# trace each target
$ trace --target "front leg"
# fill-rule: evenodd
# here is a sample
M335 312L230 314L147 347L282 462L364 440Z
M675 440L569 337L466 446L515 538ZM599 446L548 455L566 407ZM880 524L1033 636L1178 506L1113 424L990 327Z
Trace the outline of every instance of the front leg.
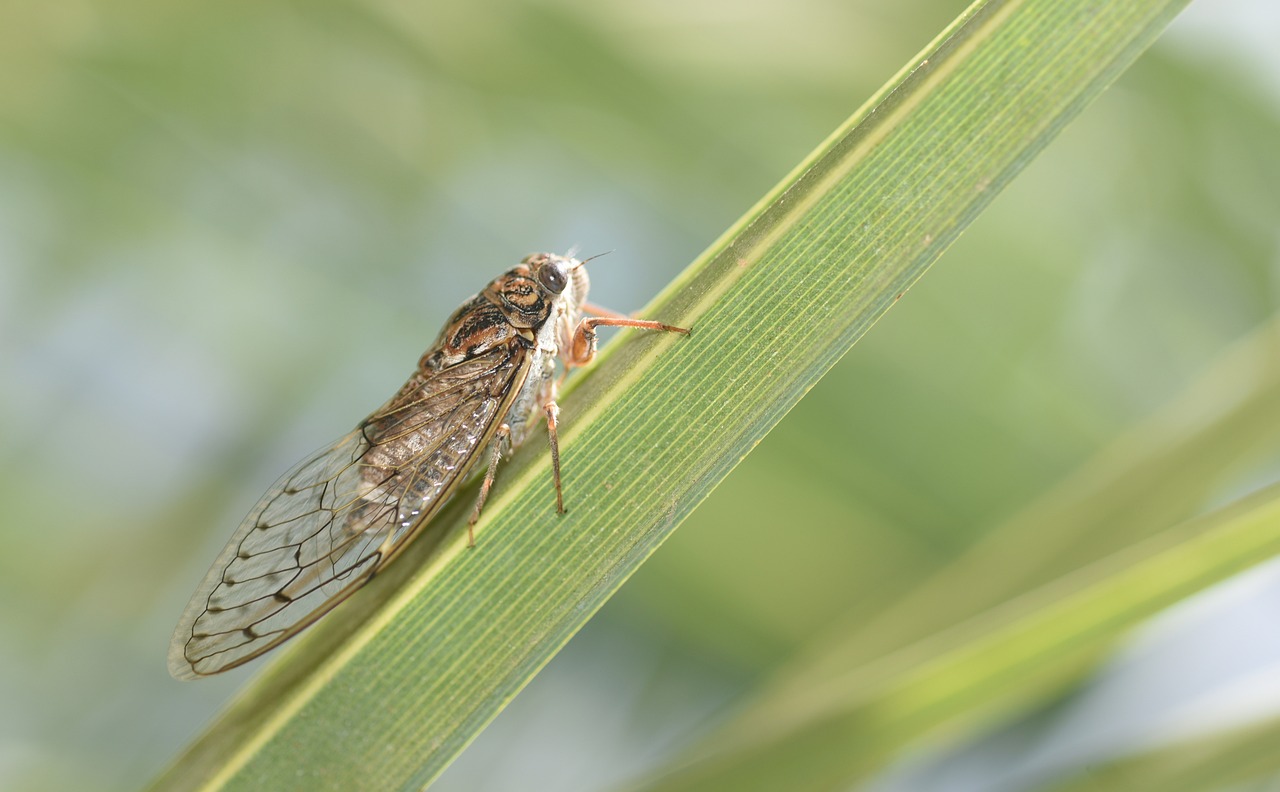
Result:
M684 335L690 335L691 330L655 321L637 319L616 315L590 317L582 319L574 330L570 353L566 362L567 366L585 366L593 360L597 351L597 336L595 328L599 326L612 326L680 333Z

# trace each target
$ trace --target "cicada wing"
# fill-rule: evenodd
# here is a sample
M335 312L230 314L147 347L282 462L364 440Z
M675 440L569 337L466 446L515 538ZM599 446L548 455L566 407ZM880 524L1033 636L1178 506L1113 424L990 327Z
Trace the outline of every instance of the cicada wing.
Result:
M413 537L446 500L491 438L529 370L525 349L513 343L439 371L416 374L395 397L352 432L298 464L266 493L238 528L191 599L176 628L169 651L169 670L175 678L190 679L221 672L261 655L296 634L363 585Z

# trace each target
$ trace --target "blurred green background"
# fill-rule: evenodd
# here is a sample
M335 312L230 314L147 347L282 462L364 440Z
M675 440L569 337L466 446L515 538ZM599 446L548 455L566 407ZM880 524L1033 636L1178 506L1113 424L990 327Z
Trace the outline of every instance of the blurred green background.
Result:
M0 365L0 789L132 789L146 782L200 730L254 668L197 684L177 684L164 671L168 635L189 593L247 507L294 460L347 429L399 386L452 307L532 250L616 251L593 270L595 301L635 311L967 6L939 0L599 3L573 0L405 5L392 2L18 3L0 5ZM660 766L812 640L873 616L1173 397L1276 310L1280 264L1280 65L1273 52L1280 14L1263 0L1227 0L1190 9L1166 37L1038 158L944 258L760 446L439 782L438 789L606 789ZM1280 453L1243 466L1217 485L1218 498L1275 480Z

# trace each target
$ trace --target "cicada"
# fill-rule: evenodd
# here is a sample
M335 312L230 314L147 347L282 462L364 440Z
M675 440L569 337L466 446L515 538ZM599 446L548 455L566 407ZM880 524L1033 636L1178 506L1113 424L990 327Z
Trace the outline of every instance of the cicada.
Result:
M419 535L475 467L488 459L468 528L468 545L475 547L474 529L502 458L521 443L544 415L548 432L558 513L564 513L558 438L557 385L564 371L590 363L596 354L598 326L617 326L689 334L685 328L618 315L588 305L585 260L538 252L498 277L454 313L402 389L349 433L292 468L260 499L230 539L183 611L167 654L169 670L176 679L191 679L218 673L252 660L290 639L364 585Z

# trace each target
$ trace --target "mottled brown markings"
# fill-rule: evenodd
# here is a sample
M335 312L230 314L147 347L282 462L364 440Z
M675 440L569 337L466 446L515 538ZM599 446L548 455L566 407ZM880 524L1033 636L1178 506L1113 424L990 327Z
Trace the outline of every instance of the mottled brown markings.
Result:
M482 354L508 341L515 333L500 307L481 297L477 297L464 306L451 321L445 332L445 341L438 353L444 363L458 363ZM432 370L439 371L440 367L438 363Z
M553 449L559 450L555 440L555 359L581 366L593 356L595 323L687 332L679 328L614 315L605 321L580 319L589 283L580 261L536 253L496 279L456 311L397 394L349 434L296 466L256 504L194 595L180 621L170 648L170 671L179 678L192 678L236 667L287 640L351 594L396 556L435 514L487 446L494 450L481 492L488 493L502 451L521 441L540 412L548 417ZM552 455L558 509L563 509L558 453ZM510 423L499 443L494 437L503 421Z
M501 309L505 320L512 327L518 329L535 329L541 327L551 315L554 297L536 278L536 271L526 264L522 264L494 280L480 295ZM539 262L538 267L547 266L548 259Z

